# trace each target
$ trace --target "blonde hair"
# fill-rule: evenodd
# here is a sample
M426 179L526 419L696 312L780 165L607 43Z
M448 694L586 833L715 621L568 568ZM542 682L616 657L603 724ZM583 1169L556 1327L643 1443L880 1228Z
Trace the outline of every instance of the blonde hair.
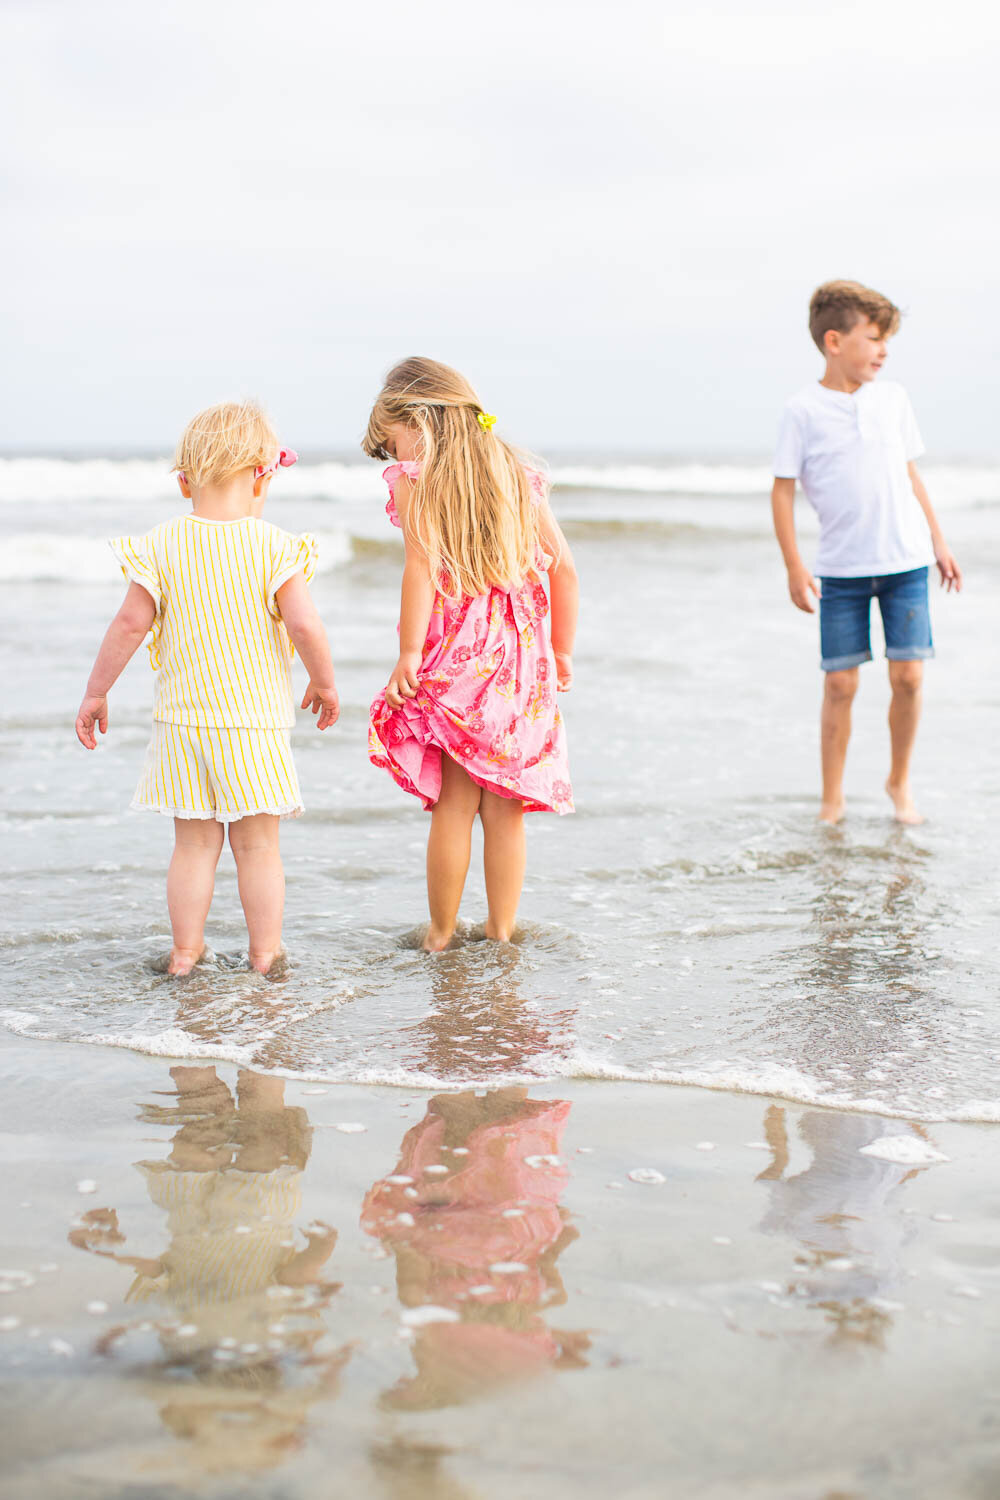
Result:
M392 367L371 412L362 448L371 458L390 458L386 445L392 425L402 424L418 432L421 472L415 484L406 519L407 534L425 550L431 574L451 597L484 594L493 586L508 588L521 582L534 570L537 541L537 515L524 457L479 420L484 411L475 390L461 374L445 365L423 357L411 357Z
M220 483L235 473L267 465L273 458L278 447L278 439L266 414L255 401L222 403L201 411L187 424L176 448L173 470L182 473L193 487Z
M809 310L809 329L811 337L821 353L825 353L825 333L831 329L846 334L863 318L875 324L884 338L892 337L898 330L901 318L900 310L884 295L857 282L846 280L836 280L820 285L812 295Z

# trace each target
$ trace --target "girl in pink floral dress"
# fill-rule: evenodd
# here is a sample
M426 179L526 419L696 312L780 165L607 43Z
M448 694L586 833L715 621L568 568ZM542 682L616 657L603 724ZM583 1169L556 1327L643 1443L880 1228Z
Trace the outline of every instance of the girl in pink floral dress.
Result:
M507 942L512 934L525 872L524 811L573 811L563 723L555 695L571 686L578 589L570 552L549 507L545 480L493 431L493 422L468 382L456 371L428 359L410 358L391 370L373 409L363 446L369 456L396 459L384 472L390 490L387 514L402 529L406 551L401 598L399 658L386 687L371 706L369 757L433 811L426 864L431 922L423 946L433 952L452 941L470 857L472 826L477 813L483 823L488 937Z

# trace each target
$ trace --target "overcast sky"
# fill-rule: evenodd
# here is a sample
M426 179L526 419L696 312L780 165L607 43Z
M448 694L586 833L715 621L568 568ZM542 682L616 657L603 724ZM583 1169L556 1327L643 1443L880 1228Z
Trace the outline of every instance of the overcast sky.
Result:
M0 45L5 60L0 159L5 206L0 445L7 450L167 448L196 408L231 395L257 394L274 413L283 440L305 452L355 444L384 368L407 353L433 354L467 372L507 436L544 449L767 452L783 398L819 371L804 325L807 296L819 280L850 275L883 289L909 312L886 372L908 384L932 455L1000 455L996 424L1000 265L997 85L1000 31L994 4L716 0L280 1L0 0Z

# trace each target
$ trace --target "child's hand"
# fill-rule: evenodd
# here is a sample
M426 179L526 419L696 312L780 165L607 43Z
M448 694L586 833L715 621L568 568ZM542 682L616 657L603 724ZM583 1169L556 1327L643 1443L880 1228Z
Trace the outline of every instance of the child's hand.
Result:
M405 700L414 698L419 688L418 674L421 658L420 653L411 652L401 654L385 689L385 701L391 709L401 709Z
M334 724L339 717L340 711L339 697L335 686L319 687L310 680L307 686L301 705L303 709L309 708L314 715L318 714L317 728L322 731Z
M955 557L941 538L934 546L935 557L940 576L940 584L946 587L949 592L954 588L956 592L960 592L962 585L962 574Z
M88 695L84 698L77 715L75 727L78 739L85 748L92 750L96 748L95 725L98 726L101 734L106 734L109 720L107 696L100 697Z
M788 586L790 598L797 608L808 613L815 613L815 606L810 598L810 592L819 600L821 592L819 583L803 565L788 571Z
M557 691L566 692L571 689L573 680L573 671L572 658L569 653L561 653L555 652L554 656L556 668Z

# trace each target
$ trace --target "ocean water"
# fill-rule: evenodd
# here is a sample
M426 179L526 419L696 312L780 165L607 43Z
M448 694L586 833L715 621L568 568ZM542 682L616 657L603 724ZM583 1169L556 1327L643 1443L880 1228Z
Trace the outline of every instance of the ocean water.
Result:
M285 827L288 969L272 980L249 973L231 859L224 855L208 935L214 957L185 981L169 980L155 965L169 947L164 885L172 832L169 820L127 811L149 733L151 677L142 651L113 692L110 736L93 756L77 746L72 726L92 656L123 591L104 538L147 529L179 508L166 459L0 459L0 613L3 860L0 930L4 962L2 1023L22 1034L177 1056L229 1059L291 1076L465 1089L578 1076L695 1084L909 1118L1000 1120L1000 969L996 939L999 700L990 669L1000 566L1000 467L954 463L925 470L948 536L967 574L964 594L933 600L938 660L931 662L914 778L927 823L911 830L893 824L885 796L887 687L882 659L864 668L848 774L849 817L836 831L817 826L817 624L791 608L770 528L766 463L579 458L554 461L554 505L581 568L583 607L574 692L564 701L578 813L529 818L529 865L518 941L502 948L478 938L484 907L476 844L459 946L433 958L419 952L426 814L366 759L367 705L394 661L401 546L385 517L378 466L346 459L302 464L276 477L266 515L281 526L318 534L322 563L313 590L330 632L344 705L340 725L321 736L305 715L292 736L308 812Z

